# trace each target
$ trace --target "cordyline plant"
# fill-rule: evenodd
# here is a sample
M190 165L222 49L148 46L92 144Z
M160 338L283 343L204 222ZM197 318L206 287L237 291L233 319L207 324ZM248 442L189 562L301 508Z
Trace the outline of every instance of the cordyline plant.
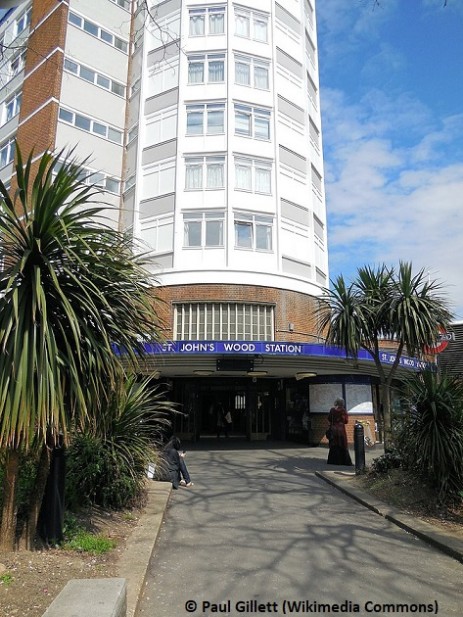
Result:
M0 406L0 451L4 454L5 476L0 548L11 550L14 546L16 526L15 496L21 452L36 446L42 453L29 527L29 543L35 532L37 518L49 467L50 451L60 437L66 444L69 429L74 422L87 415L94 401L110 393L120 373L120 361L113 352L112 344L123 346L130 362L135 365L144 341L158 339L155 313L149 295L153 283L143 265L143 258L134 256L133 239L104 223L101 205L89 206L98 190L81 182L83 168L69 155L46 153L35 163L30 154L24 164L21 152L17 147L15 165L17 189L12 199L4 184L0 182Z
M384 443L387 451L392 445L391 388L404 351L413 356L423 359L425 347L434 345L440 328L447 327L452 317L445 298L441 295L442 283L430 279L424 269L414 274L410 263L400 262L398 270L384 265L374 268L368 266L357 269L357 277L348 285L342 275L332 282L332 288L326 291L327 302L319 311L320 327L325 333L327 343L342 347L347 355L356 358L362 348L370 355L375 364L380 382L384 424ZM386 341L393 342L395 359L392 365L383 365L380 356Z

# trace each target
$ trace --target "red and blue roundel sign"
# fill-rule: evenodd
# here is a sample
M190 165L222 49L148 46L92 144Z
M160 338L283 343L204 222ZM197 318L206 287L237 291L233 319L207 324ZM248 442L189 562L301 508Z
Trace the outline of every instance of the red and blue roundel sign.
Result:
M445 350L448 345L450 341L455 339L454 332L447 332L444 328L440 328L436 342L432 345L424 347L424 352L428 354L438 354Z

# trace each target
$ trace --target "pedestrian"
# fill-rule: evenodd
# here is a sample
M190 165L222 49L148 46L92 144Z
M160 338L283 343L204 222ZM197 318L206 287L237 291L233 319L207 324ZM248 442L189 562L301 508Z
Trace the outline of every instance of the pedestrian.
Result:
M344 400L339 398L334 401L334 405L330 410L328 416L328 420L330 424L329 433L329 453L327 463L335 465L345 465L350 466L353 464L348 450L347 440L346 425L348 422L348 414L346 409Z
M173 436L166 445L163 452L163 456L167 480L172 482L172 488L177 490L180 485L189 487L193 486L184 458L184 452L180 453L181 443L177 437Z
M221 402L219 402L216 407L216 412L217 434L217 438L220 438L222 431L223 431L226 438L230 437L229 436L229 428L231 424L232 420L230 412L226 412Z

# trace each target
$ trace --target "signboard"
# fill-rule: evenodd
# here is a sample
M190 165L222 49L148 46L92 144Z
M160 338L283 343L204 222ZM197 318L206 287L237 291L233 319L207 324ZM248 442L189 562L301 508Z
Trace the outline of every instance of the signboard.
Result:
M447 332L445 329L441 328L438 334L438 337L434 345L424 347L424 352L428 354L435 355L441 353L448 346L449 342L455 340L455 334L452 332Z
M145 352L149 355L211 355L215 354L224 355L253 355L289 357L320 357L346 359L346 354L342 348L320 344L286 342L278 341L174 341L162 343L153 343L145 344ZM402 367L417 370L429 367L429 363L411 357L402 356L398 364ZM385 364L393 364L396 357L394 353L385 352L381 354L381 362ZM363 361L372 361L371 355L360 349L357 359ZM121 349L116 349L116 353L121 353Z

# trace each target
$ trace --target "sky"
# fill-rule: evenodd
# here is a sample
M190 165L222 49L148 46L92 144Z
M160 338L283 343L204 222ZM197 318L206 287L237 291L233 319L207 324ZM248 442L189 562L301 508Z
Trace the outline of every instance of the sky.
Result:
M463 0L428 0L380 0L380 7L374 7L373 0L317 0L318 46L326 195L328 218L328 242L331 281L342 274L347 281L355 278L358 266L386 264L397 267L400 261L412 262L414 272L424 269L430 279L439 279L456 320L463 321Z

